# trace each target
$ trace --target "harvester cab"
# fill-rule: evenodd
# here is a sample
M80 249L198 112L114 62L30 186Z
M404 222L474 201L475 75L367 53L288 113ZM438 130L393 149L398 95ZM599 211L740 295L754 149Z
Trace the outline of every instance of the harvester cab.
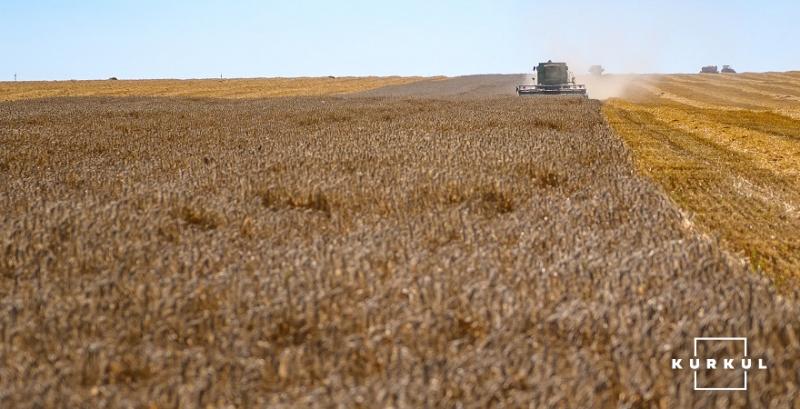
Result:
M575 79L569 71L566 63L548 61L545 63L540 63L532 70L537 74L534 78L535 85L517 85L516 90L518 95L570 95L587 96L585 85L580 84L576 84Z

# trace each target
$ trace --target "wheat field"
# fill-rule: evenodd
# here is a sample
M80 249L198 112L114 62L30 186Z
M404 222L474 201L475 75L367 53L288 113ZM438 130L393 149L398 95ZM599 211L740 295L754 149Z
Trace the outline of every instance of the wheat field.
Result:
M604 122L599 102L563 99L546 104L513 96L444 98L342 97L240 100L147 98L65 98L7 102L0 105L2 208L0 283L0 406L5 407L535 407L798 407L800 328L797 294L778 294L772 285L693 228L680 210L649 181L638 176L629 150ZM692 394L690 374L670 370L669 359L690 351L692 336L747 333L755 356L769 360L770 372L751 375L759 394ZM737 376L719 373L717 383L734 384Z
M505 95L519 75L420 81L346 96L260 98L96 97L41 98L0 103L0 356L0 406L17 408L444 407L619 408L800 407L800 294L776 287L750 264L725 250L729 242L704 231L650 172L641 177L641 150L623 127L620 136L605 121L611 107L590 100L559 98L547 101ZM770 371L752 371L750 393L693 393L691 371L672 371L669 360L690 355L694 336L747 335L752 357L766 359ZM739 373L714 371L710 380L730 387L741 381Z
M143 96L156 97L211 98L226 98L245 99L287 96L309 96L354 93L392 85L407 84L423 80L423 77L308 77L304 78L256 78L234 79L200 79L184 80L166 79L142 80L52 81L0 82L0 101L8 101L55 97L117 96L122 97Z
M624 96L605 105L604 112L611 124L634 152L638 169L659 183L702 231L719 237L728 249L745 259L780 285L796 287L800 272L800 72L759 74L640 76L631 80Z

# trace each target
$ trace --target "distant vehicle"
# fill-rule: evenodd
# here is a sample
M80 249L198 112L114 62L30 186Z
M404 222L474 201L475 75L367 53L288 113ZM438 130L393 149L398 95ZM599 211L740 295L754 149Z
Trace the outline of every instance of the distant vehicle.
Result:
M719 73L718 68L716 65L711 65L709 66L703 66L701 69L700 73L711 73L715 74Z
M721 72L724 73L736 73L736 71L729 65L723 65Z
M534 77L535 85L517 85L516 90L518 95L570 95L587 96L585 85L575 83L575 79L569 71L566 63L549 61L545 63L540 63L532 70L538 74Z
M601 76L605 70L601 65L592 65L589 69L589 71L592 75L597 76Z

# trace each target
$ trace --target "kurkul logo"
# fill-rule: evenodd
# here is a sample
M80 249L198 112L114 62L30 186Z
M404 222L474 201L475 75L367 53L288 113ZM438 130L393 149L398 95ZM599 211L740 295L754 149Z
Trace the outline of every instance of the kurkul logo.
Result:
M747 338L743 337L695 337L693 344L693 357L686 360L679 358L673 358L671 364L672 370L679 370L690 369L693 373L693 389L697 391L740 391L748 389L748 372L754 370L767 370L766 362L761 358L754 360L748 357L748 345ZM734 371L742 371L742 381L741 386L702 385L702 382L698 382L698 373L701 371L713 371L711 370ZM700 356L698 352L698 344L707 343L705 344L720 343L724 342L729 344L734 343L740 343L742 347L742 355L737 357L714 358L704 357Z

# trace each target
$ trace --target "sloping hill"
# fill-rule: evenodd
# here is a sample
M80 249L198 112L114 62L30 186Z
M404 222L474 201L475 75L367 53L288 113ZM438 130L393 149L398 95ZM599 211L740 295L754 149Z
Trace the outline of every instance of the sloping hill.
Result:
M430 98L460 96L478 97L508 95L516 95L515 87L528 81L527 76L522 74L488 74L486 75L474 75L454 77L427 79L420 81L405 84L391 85L366 91L358 94L360 96L399 97L426 97Z

